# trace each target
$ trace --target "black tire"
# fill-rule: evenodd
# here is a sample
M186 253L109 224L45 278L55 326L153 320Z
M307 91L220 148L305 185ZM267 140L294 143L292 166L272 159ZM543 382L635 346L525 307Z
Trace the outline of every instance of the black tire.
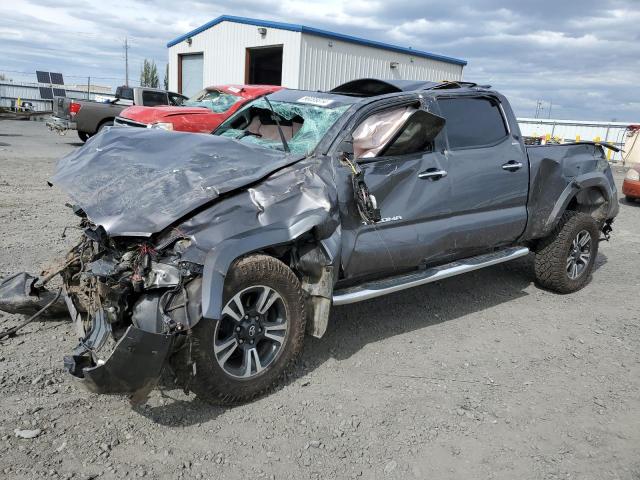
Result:
M231 269L225 282L223 306L232 301L235 296L253 288L268 287L277 293L282 301L277 300L280 309L285 308L287 325L284 340L272 360L263 370L259 372L252 355L248 353L251 374L249 378L234 377L221 366L214 350L214 342L218 342L216 335L229 321L233 325L241 325L229 316L214 321L203 319L193 328L192 335L191 358L195 366L195 375L190 379L182 377L181 382L190 381L190 389L201 399L207 402L222 405L236 404L246 402L269 391L276 386L301 352L303 347L306 320L305 305L299 280L284 263L270 256L258 254L240 259ZM243 345L235 344L233 355L243 357L246 351L241 349L249 346L247 340ZM255 341L256 353L260 346L272 340L264 339ZM187 344L180 361L184 366L188 348ZM233 327L231 336L240 336ZM186 369L174 368L180 377L180 371ZM245 361L239 368L244 369ZM253 375L254 365L257 371ZM223 356L219 350L218 357ZM190 371L186 375L194 375Z
M637 198L627 195L625 197L626 202L629 203L635 203L636 199Z
M86 142L90 136L88 133L80 131L78 131L78 136L82 142Z
M104 127L113 126L114 124L113 120L108 120L110 121L106 121L99 125L98 129L96 133L98 133L102 131Z
M594 263L598 253L599 233L598 225L594 218L587 214L573 211L567 211L563 215L558 224L549 236L540 241L536 248L535 263L535 277L538 284L543 287L559 293L570 293L581 289L589 282ZM570 254L573 254L574 246L573 242L581 235L584 239L583 231L590 235L590 244L588 250L589 256L588 261L582 261L581 270L576 277L572 278L577 272L570 273ZM581 252L576 252L575 256L579 256Z

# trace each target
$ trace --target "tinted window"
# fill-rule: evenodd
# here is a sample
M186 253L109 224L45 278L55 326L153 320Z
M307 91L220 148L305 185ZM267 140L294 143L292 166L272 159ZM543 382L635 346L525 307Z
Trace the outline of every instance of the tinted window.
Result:
M450 148L453 149L494 144L508 134L497 100L485 98L442 98L438 100L442 115L446 120L446 129Z
M428 117L417 114L413 114L402 128L399 134L381 153L382 156L392 156L407 155L416 153L429 152L432 150L432 138L431 134L432 123Z
M122 87L117 87L116 92L116 98L126 99L127 100L134 100L134 96L133 89L129 87L121 86Z
M167 103L167 94L163 92L147 91L143 91L142 96L143 101L143 105L147 106L151 106L166 105Z
M168 94L169 98L169 102L170 104L175 106L179 106L183 105L183 104L187 98L188 97L186 97L182 95L173 93Z

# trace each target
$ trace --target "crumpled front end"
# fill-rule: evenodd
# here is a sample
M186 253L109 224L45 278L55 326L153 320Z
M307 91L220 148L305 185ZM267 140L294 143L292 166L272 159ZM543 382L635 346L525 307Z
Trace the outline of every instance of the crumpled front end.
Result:
M155 385L169 356L184 342L184 335L201 316L201 266L182 260L180 253L191 241L178 233L168 236L159 247L138 239L110 239L101 227L95 227L84 220L85 230L81 241L68 254L67 267L62 273L64 284L64 297L80 341L73 351L64 358L65 369L89 390L96 393L127 394L142 400Z

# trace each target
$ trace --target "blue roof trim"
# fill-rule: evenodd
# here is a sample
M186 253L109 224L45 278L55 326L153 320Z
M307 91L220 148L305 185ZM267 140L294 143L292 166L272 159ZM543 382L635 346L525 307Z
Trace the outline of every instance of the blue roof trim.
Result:
M268 21L227 15L223 15L167 43L167 48L171 47L181 42L225 21L262 27L279 29L304 33L328 38L396 52L445 62L464 66L467 65L467 61L455 58L385 43L381 42L338 33L297 24Z

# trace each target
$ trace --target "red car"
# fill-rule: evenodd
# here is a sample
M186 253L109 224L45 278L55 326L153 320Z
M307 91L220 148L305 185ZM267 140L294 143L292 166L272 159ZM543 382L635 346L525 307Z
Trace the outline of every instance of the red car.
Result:
M629 169L625 177L622 188L622 191L628 201L632 201L640 199L640 164L637 164Z
M154 128L199 133L210 133L231 115L248 102L259 97L281 90L281 86L261 85L228 85L208 87L187 100L180 106L159 106L155 107L133 106L123 110L114 121L114 125Z

